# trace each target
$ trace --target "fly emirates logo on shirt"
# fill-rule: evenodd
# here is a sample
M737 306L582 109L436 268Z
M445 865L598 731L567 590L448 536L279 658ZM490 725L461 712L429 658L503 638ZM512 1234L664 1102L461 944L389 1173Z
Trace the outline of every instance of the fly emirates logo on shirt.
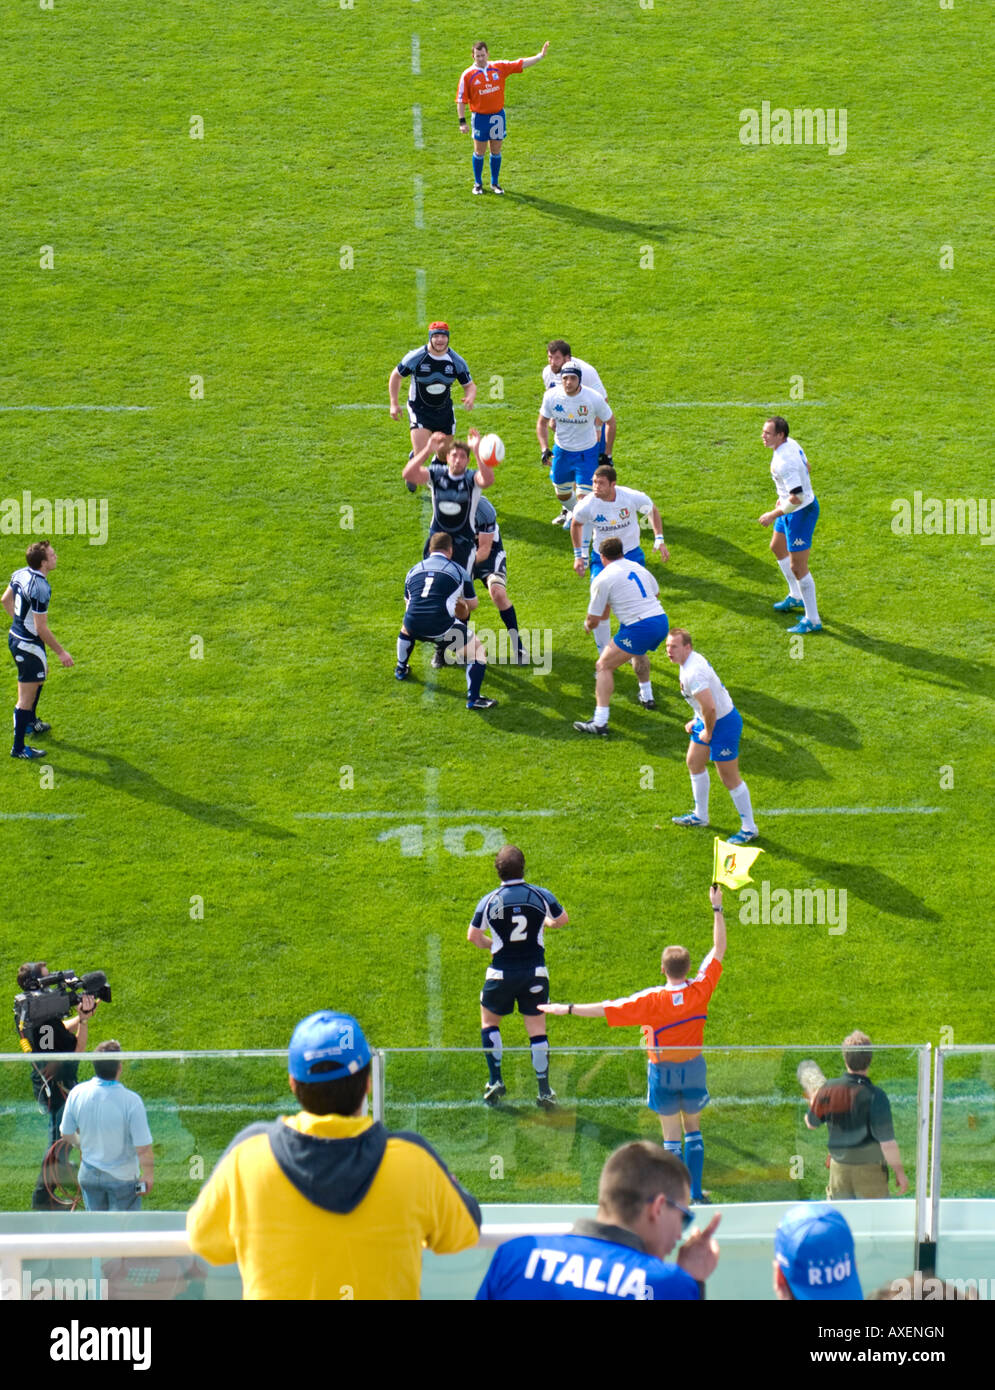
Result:
M613 1262L606 1270L605 1263L600 1257L586 1258L578 1253L570 1256L563 1250L537 1248L531 1252L523 1277L561 1286L571 1285L576 1288L623 1299L652 1300L654 1296L652 1287L647 1283L644 1270L637 1268L628 1270L622 1262Z
M500 91L500 75L487 69L482 75L480 79L474 78L473 83L475 97L487 96Z

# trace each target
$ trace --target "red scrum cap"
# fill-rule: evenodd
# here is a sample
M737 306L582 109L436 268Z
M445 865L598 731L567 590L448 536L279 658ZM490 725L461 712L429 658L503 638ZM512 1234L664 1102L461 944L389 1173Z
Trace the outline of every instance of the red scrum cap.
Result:
M433 321L429 326L429 336L436 333L444 334L448 337L450 332L448 323L441 321Z

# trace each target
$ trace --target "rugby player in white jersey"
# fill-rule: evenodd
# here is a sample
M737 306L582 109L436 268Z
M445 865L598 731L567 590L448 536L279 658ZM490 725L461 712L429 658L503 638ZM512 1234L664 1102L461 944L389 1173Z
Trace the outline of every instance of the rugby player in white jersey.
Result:
M572 359L562 364L560 385L552 387L545 392L537 421L536 431L544 463L552 461L551 479L562 512L553 523L561 526L578 498L592 491L593 472L603 457L610 459L616 432L615 418L604 396L582 383L583 369ZM549 446L550 424L555 424L555 440L551 450ZM599 429L605 425L604 450L599 440Z
M607 399L607 392L596 369L582 359L573 357L569 343L562 339L555 339L547 343L547 366L542 370L543 393L560 384L563 365L571 359L581 369L583 383ZM599 442L600 447L599 462L611 464L611 455L605 451L605 427L601 426ZM561 505L561 510L551 523L557 527L569 524L570 508ZM552 460L552 450L547 449L542 452L542 463L546 464Z
M666 648L669 659L679 667L681 692L696 716L685 724L685 730L691 737L686 757L694 800L694 811L671 818L674 824L690 827L708 827L709 774L707 770L709 759L714 762L741 818L743 828L727 840L730 844L743 845L759 838L749 791L739 772L738 755L743 721L726 689L710 664L701 654L694 651L690 634L679 627L667 636Z
M610 537L601 543L602 571L592 583L585 629L591 631L614 611L620 622L618 630L601 651L596 666L596 707L592 721L576 721L573 728L580 732L603 736L607 734L610 701L614 688L614 669L631 660L639 681L640 703L647 708L654 708L648 654L668 638L668 618L657 598L659 587L654 576L641 565L624 557L620 538Z
M617 473L611 464L601 464L594 472L592 483L593 493L576 503L571 519L571 534L574 556L573 566L577 575L583 575L588 564L588 552L582 543L584 527L593 528L593 550L590 555L590 570L592 581L602 571L602 563L599 548L602 541L614 535L622 541L624 557L645 567L646 559L640 544L639 515L651 517L654 533L654 549L665 563L670 557L664 541L660 514L648 494L616 485ZM607 621L592 630L599 653L610 639L610 626Z
M542 372L544 393L553 387L561 384L561 375L564 363L572 359L581 369L584 385L596 391L607 400L607 392L596 369L590 364L572 354L569 343L562 339L556 339L547 343L547 365Z
M777 507L759 516L759 524L765 527L775 525L770 547L789 586L789 595L773 605L776 611L789 612L804 608L804 616L789 632L797 635L822 631L816 600L814 580L810 574L808 562L814 529L819 517L819 504L811 484L809 464L801 446L789 436L788 422L781 416L773 416L765 421L762 433L763 445L772 450L771 473L778 495Z

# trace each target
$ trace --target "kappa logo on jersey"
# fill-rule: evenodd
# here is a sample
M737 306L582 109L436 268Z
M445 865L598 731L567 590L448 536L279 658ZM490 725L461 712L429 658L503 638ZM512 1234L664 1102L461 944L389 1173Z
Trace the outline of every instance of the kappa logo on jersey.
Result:
M561 412L561 413L565 411L565 405L557 403L554 408L557 412Z
M725 749L720 750L720 757L727 758L732 757L732 750L728 748L723 748Z
M599 513L594 519L594 524L608 524L608 518L603 514Z
M628 638L617 638L619 645L627 648L631 647L631 640Z
M802 549L808 548L809 543L802 538L799 538L792 542L792 547Z

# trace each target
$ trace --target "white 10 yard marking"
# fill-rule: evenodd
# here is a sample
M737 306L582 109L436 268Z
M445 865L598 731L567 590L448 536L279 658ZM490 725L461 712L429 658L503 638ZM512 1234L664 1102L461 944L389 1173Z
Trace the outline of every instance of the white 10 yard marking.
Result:
M425 806L418 818L380 833L377 837L378 843L398 842L401 857L422 857L426 854L438 853L440 849L456 857L492 855L506 842L502 826L484 823L483 816L492 816L500 822L512 816L548 817L559 813L554 810L503 812L478 812L440 811L437 800L438 768L426 768L425 773ZM443 825L444 821L475 817L470 823Z

